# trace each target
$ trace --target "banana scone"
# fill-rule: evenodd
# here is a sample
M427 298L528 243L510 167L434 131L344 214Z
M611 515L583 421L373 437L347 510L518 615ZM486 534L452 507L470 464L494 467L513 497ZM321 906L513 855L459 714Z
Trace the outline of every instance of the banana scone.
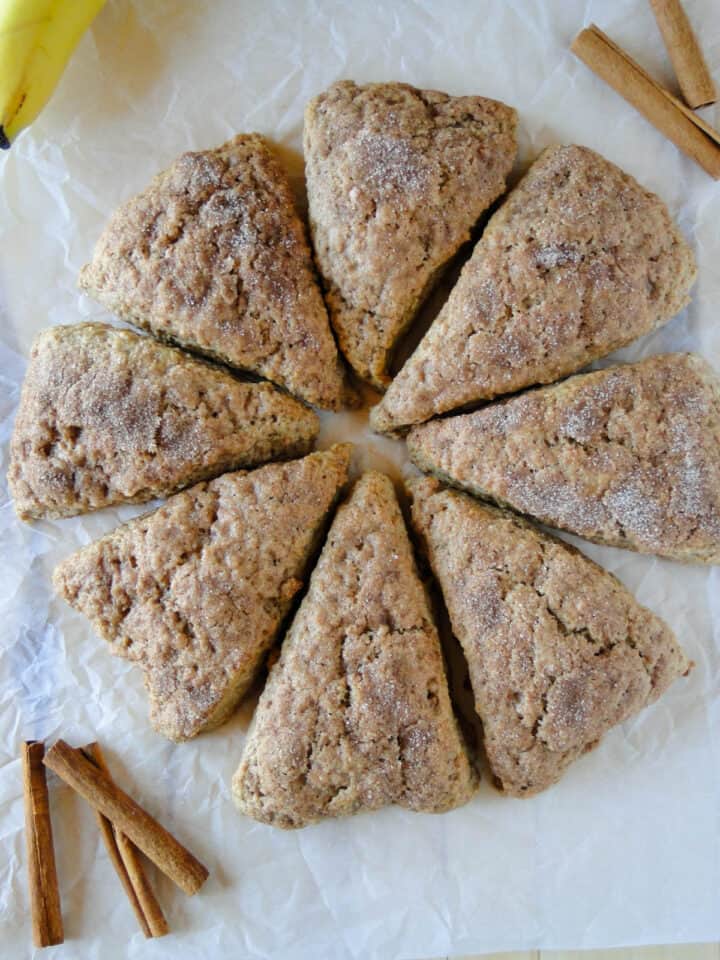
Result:
M465 415L441 419L411 429L407 446L415 465L475 494L597 542L691 562L720 563L720 383L704 359L690 354L668 354L575 377L554 386L538 389Z
M174 741L186 740L221 723L231 713L253 681L306 574L325 527L327 517L347 479L351 445L340 445L295 461L267 465L249 473L230 473L174 496L159 509L126 524L67 558L54 572L56 592L90 620L98 634L109 643L110 652L140 665L151 703L150 720L158 732Z
M316 257L323 278L331 319L343 353L359 376L381 390L388 386L387 370L394 346L413 318L440 270L467 240L481 215L502 192L516 155L516 111L500 102L473 96L452 97L436 91L419 90L403 83L381 83L359 86L350 81L340 81L309 103L305 113L304 144L310 220Z
M260 699L239 769L233 780L233 794L240 811L258 820L285 828L300 827L324 817L345 815L394 803L418 811L441 812L467 802L476 784L451 706L440 644L390 479L372 471L359 480L348 502L340 507L304 598Z
M144 502L233 469L254 466L267 460L301 456L311 450L319 430L319 420L311 410L267 383L244 383L217 367L144 336L100 324L86 323L46 329L34 340L12 438L8 482L17 513L22 519L67 517L123 502Z
M696 272L693 254L661 200L600 155L580 146L557 146L546 149L489 223L443 309L378 406L372 410L371 423L378 432L393 432L445 412L537 384L553 382L660 326L686 305Z
M530 796L554 784L573 761L596 746L607 731L658 699L671 683L691 668L669 627L636 601L618 580L570 546L543 533L521 519L475 501L468 495L443 488L436 480L427 478L412 483L413 521L441 587L453 629L465 652L477 711L482 721L486 752L497 786L511 796Z
M262 136L251 134L238 136L214 150L184 154L154 179L147 189L121 206L110 220L96 246L91 262L80 271L79 287L123 319L158 336L242 370L254 372L282 386L313 405L335 410L352 401L314 272L305 230L296 212L288 179Z

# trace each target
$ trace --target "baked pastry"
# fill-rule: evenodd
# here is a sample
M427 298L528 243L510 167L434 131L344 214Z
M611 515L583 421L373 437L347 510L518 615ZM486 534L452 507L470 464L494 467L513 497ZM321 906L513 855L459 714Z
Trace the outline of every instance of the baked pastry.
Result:
M100 324L84 323L50 328L39 334L33 345L14 430L8 479L18 515L23 519L71 516L122 502L143 502L238 467L253 466L270 459L300 456L311 450L320 427L317 416L302 404L266 383L243 383L221 369L140 335Z
M80 271L79 287L123 319L158 336L242 370L260 374L312 404L329 409L340 409L351 399L314 272L304 228L296 212L288 179L261 135L240 135L215 150L184 154L154 179L147 189L121 206L110 220L96 246L91 262Z
M183 741L215 726L227 718L252 683L300 587L325 527L326 519L347 478L351 446L343 445L293 461L265 466L249 473L230 473L176 495L157 510L132 521L67 558L54 572L54 586L63 599L90 619L96 631L110 644L110 652L140 665L150 698L152 726L170 740Z
M394 346L414 317L440 270L467 240L481 215L503 191L516 154L516 111L499 102L472 96L454 97L397 83L358 84L341 80L310 102L305 113L304 143L310 222L317 261L323 278L330 315L343 353L359 376L381 390L388 384L387 368Z
M704 359L688 354L668 354L567 379L564 383L528 392L469 414L435 421L413 428L408 437L409 452L416 465L474 493L591 540L686 561L720 563L720 383Z
M530 796L554 784L574 760L597 745L606 732L660 697L672 682L691 668L669 627L634 599L618 580L570 546L542 532L520 518L484 505L459 492L445 489L436 480L425 478L412 483L413 521L441 587L453 629L465 652L477 711L481 718L486 752L497 786L511 796Z
M241 763L233 780L233 794L240 811L258 820L285 828L300 827L324 817L340 816L395 803L414 810L440 812L467 802L476 783L451 706L439 641L390 479L372 471L359 480L348 502L340 507L302 603L261 696Z
M555 146L545 150L489 223L443 309L370 418L373 426L379 432L392 432L462 406L514 392L534 384L554 382L663 324L685 306L696 272L693 254L660 199L594 151L578 146Z

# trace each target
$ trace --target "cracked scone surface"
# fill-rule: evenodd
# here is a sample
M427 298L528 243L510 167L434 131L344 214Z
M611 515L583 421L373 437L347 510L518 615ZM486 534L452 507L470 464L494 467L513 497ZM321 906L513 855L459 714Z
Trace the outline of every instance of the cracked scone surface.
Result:
M8 481L18 514L23 519L71 516L121 502L143 502L238 467L254 466L269 459L299 456L311 450L319 429L318 417L302 404L267 384L243 383L222 370L149 338L100 324L87 323L46 329L34 340L12 439Z
M242 370L256 372L312 404L333 410L352 402L315 275L305 231L297 214L287 177L261 135L240 135L214 150L184 154L154 179L147 189L124 204L111 218L96 246L91 262L81 270L80 287L121 318L189 349L198 351Z
M390 479L373 471L360 478L348 502L340 507L303 600L261 697L239 769L233 780L234 799L242 812L261 821L285 828L299 827L324 817L339 816L396 803L414 810L441 812L468 801L476 785L450 702L439 641Z
M553 382L662 325L686 305L696 272L693 253L672 220L663 202L610 162L587 148L576 146L548 147L492 218L442 310L371 416L375 430L390 432L474 402L513 392L534 384Z
M340 81L309 103L305 111L304 144L310 220L317 261L324 281L330 316L344 354L359 376L382 390L388 384L387 367L395 344L407 328L441 268L468 239L479 217L503 191L516 154L516 111L499 102L474 96L455 97L394 82L359 86L350 81Z
M603 734L657 699L690 665L668 626L637 602L618 580L573 548L537 530L522 519L481 504L465 494L443 488L437 480L426 478L412 483L414 523L443 592L453 630L462 645L468 664L476 709L482 721L486 752L497 786L512 796L529 796L554 784L574 760L597 745Z
M720 382L704 359L690 354L666 354L632 364L576 376L560 384L536 390L468 414L434 421L414 428L408 436L409 454L419 467L479 495L558 527L598 542L692 562L720 563Z
M130 522L67 558L54 572L56 592L90 620L98 634L109 643L111 652L141 666L151 705L151 721L156 730L172 740L185 740L224 721L253 681L303 580L325 526L326 518L347 479L351 446L342 445L291 462L267 465L249 473L230 473L174 496L158 510Z

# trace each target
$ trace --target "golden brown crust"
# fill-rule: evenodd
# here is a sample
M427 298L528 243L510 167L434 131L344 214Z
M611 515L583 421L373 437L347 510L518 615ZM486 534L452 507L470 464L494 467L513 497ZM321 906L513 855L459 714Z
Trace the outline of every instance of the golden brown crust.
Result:
M111 218L96 246L92 260L81 272L79 285L112 312L158 336L243 370L258 373L312 404L338 410L351 400L314 272L304 228L296 212L288 179L261 135L240 135L215 150L184 154L154 179L147 189L124 204Z
M435 480L426 478L412 483L413 520L441 586L453 628L468 662L477 711L482 721L487 755L498 786L513 796L530 796L555 783L574 760L594 747L609 729L656 700L690 666L669 627L636 601L616 579L573 548L545 534L519 518L481 504L464 494L444 488Z
M14 430L8 479L17 512L22 519L70 516L122 502L143 502L238 467L252 467L266 460L304 455L311 449L319 429L318 417L302 404L268 384L240 382L228 372L135 333L98 324L85 323L51 328L40 333L33 345Z
M720 383L704 359L688 354L668 354L579 376L464 415L431 422L414 428L407 437L411 459L420 467L482 496L594 541L693 562L720 563Z
M109 643L112 653L140 664L151 701L151 722L158 731L172 740L185 740L223 721L250 686L305 576L329 512L347 479L351 446L343 445L298 460L265 466L250 473L230 473L174 496L156 511L132 521L67 558L54 572L54 585L64 599L90 619L97 632Z
M394 346L414 316L439 271L467 239L480 216L503 191L516 154L516 112L502 103L478 97L456 97L399 83L358 84L342 80L311 101L306 108L304 138L310 219L316 256L324 281L330 314L342 350L358 375L383 390L389 381L387 367Z
M557 146L546 149L489 223L443 309L370 418L375 430L390 433L462 406L560 379L670 320L687 302L696 271L694 256L660 199L594 151L578 146Z
M232 783L235 800L242 813L284 828L299 827L323 817L343 815L396 803L414 810L441 812L468 801L476 785L450 703L439 641L390 479L373 471L362 476L348 502L339 509L302 604L261 697L241 763Z

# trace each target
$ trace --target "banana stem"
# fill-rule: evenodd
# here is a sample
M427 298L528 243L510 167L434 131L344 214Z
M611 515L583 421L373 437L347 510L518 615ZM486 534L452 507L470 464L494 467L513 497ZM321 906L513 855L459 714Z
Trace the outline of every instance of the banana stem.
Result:
M10 148L11 144L10 140L6 136L4 129L2 125L0 125L0 149L6 150Z

